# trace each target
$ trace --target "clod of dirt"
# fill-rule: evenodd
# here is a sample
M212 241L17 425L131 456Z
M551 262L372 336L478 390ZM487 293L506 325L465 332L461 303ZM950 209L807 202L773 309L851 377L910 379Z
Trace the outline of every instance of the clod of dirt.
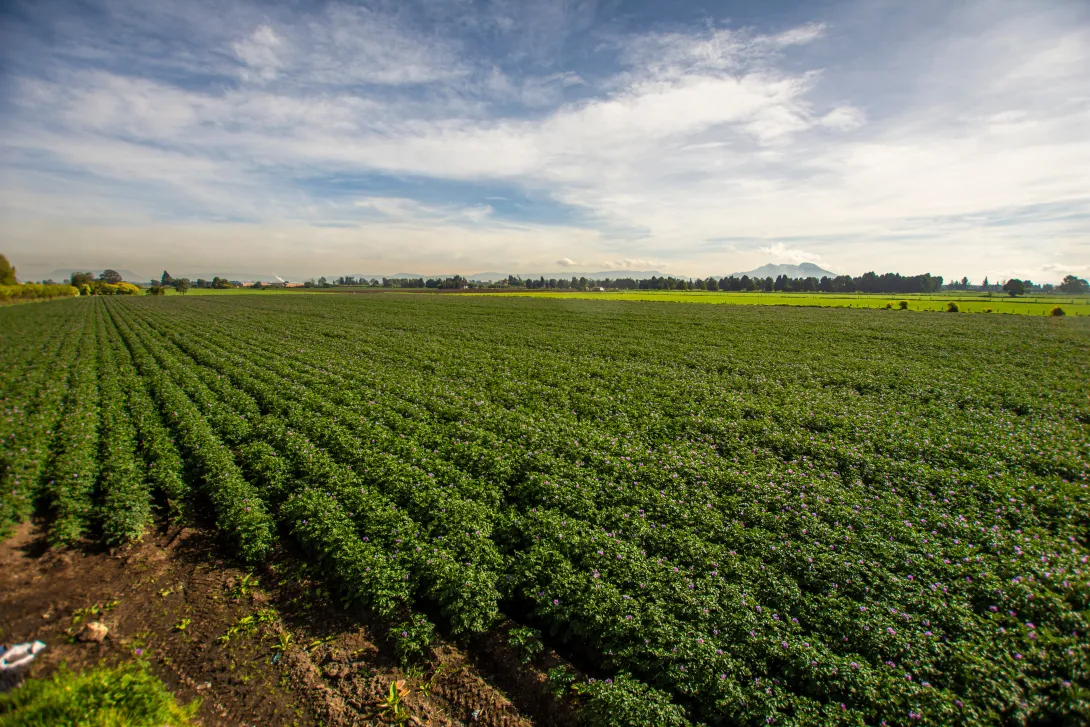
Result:
M110 631L102 622L95 621L86 624L79 634L79 640L85 642L102 643Z

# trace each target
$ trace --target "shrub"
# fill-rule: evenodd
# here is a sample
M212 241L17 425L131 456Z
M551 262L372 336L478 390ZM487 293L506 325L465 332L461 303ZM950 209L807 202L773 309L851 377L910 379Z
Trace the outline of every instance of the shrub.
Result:
M66 284L49 284L26 283L13 285L0 285L0 303L11 303L38 300L45 300L62 297L75 296L79 294L76 289Z
M520 660L524 663L528 663L544 650L540 632L536 629L525 627L515 627L508 632L508 643L519 650Z
M97 667L75 674L63 666L49 678L29 680L13 691L0 695L0 723L12 727L29 727L36 725L103 727L180 727L192 724L191 720L200 706L200 699L184 707L178 705L170 691L141 663L131 663L114 668Z
M1061 317L1066 315L1065 311L1060 307L1056 306L1049 311L1049 315L1055 317Z
M988 307L989 308L985 308L983 312L986 313L993 313L994 311L992 308Z
M400 661L404 665L423 657L428 653L434 637L434 625L424 616L414 615L411 619L394 625L389 629L389 635L395 646L395 651Z
M893 303L891 302L887 302L885 306L886 311L887 310L889 310L893 309Z
M907 310L909 306L909 301L905 300L902 300L898 302L899 309L903 310Z
M685 727L691 724L686 718L684 709L672 702L667 694L622 673L611 679L601 681L593 680L575 685L577 692L590 698L580 713L581 722L589 727L625 726L630 727Z
M116 295L140 295L140 288L133 284L128 282L121 282L116 285L117 288Z
M946 309L945 307L946 312L951 312L956 313L960 311L960 309L956 302L951 301L946 304Z

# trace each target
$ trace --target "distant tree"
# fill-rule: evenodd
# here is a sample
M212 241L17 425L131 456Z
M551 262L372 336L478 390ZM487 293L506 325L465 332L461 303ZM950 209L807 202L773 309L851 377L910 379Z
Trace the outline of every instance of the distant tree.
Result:
M985 277L983 283L983 287L986 291L989 287L989 281L988 277Z
M718 281L713 277L709 277L706 281L706 289L709 291L719 291L719 286Z
M332 287L328 281L326 277L322 276L318 280L317 282L319 286L324 288L328 287Z
M110 269L105 269L99 276L99 281L112 285L116 285L124 280L122 277L117 271Z
M961 286L963 289L967 289L969 285L969 280L967 276L963 276L961 280Z
M189 291L192 286L191 281L187 278L182 278L173 280L173 286L179 294L185 295Z
M169 273L168 271L164 270L161 277L160 282L161 287L165 288L173 285L174 279Z
M162 286L157 284L152 286L148 289L146 294L152 296L161 296L165 295L165 288Z
M1025 293L1025 287L1023 281L1018 279L1010 279L1003 284L1002 289L1011 297L1016 297Z
M0 255L0 284L7 285L13 285L17 284L16 274L16 270L10 263L4 255Z
M263 285L262 281L259 280L254 282L251 288L257 290L263 289Z
M1059 286L1059 290L1063 293L1077 295L1090 293L1090 283L1085 279L1081 279L1069 274L1063 280Z
M89 272L73 272L70 276L70 284L75 287L80 288L85 285L89 286L94 280L93 274Z

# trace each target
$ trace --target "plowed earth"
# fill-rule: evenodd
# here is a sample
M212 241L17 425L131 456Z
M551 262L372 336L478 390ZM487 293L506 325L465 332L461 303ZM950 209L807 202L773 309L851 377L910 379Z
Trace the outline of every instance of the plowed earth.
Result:
M148 534L143 541L117 552L47 549L37 526L27 522L0 546L0 640L8 644L38 639L48 644L26 673L31 677L47 675L65 662L71 669L138 658L146 660L153 670L185 702L201 697L200 721L205 725L378 725L392 722L380 705L392 684L404 679L405 725L485 725L503 727L571 723L570 715L541 691L542 673L521 665L498 639L471 644L467 651L442 641L430 662L408 673L399 667L388 645L372 633L365 614L347 612L329 600L329 593L288 556L278 558L251 576L222 557L209 531L179 527ZM103 643L84 642L79 637L87 622L101 621L110 630ZM506 687L523 709L518 708L496 684ZM259 622L251 627L243 620L251 615Z

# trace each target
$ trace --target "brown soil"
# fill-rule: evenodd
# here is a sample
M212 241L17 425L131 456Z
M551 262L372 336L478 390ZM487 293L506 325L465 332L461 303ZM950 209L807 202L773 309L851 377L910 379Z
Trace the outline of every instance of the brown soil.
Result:
M142 542L115 553L72 550L57 552L46 549L37 527L27 522L0 546L0 639L7 644L38 639L49 647L32 663L28 676L47 675L64 661L71 668L143 658L183 702L201 697L200 722L204 725L375 725L391 723L391 713L380 705L392 686L402 679L405 712L397 723L415 725L480 725L506 727L572 723L570 711L543 693L544 677L540 669L521 665L496 633L470 646L472 656L442 640L430 662L405 672L366 614L345 612L301 564L284 555L251 575L220 557L211 534L199 529L178 529L149 533ZM110 630L103 643L80 640L85 625L98 620ZM522 712L496 686L510 690Z

